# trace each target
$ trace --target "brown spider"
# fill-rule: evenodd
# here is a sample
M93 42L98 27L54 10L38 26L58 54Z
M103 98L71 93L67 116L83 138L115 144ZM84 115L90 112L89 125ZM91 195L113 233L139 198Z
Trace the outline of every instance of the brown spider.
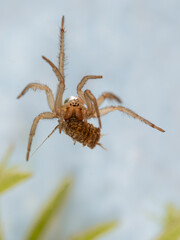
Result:
M29 158L30 151L33 137L35 133L37 125L41 119L50 119L57 118L59 123L52 132L54 132L58 127L60 134L62 130L68 135L73 138L75 142L77 141L91 148L93 148L97 145L103 146L99 143L100 135L101 121L100 117L108 113L118 110L125 113L164 133L164 130L158 127L149 121L145 119L129 109L122 106L110 106L99 109L100 106L106 98L107 99L115 100L121 104L121 99L112 93L108 92L103 93L97 100L90 90L81 91L88 79L102 78L102 76L90 75L83 77L81 81L77 87L77 91L78 97L71 97L65 100L63 105L63 94L65 89L64 62L65 57L64 48L64 35L65 31L64 26L64 17L63 15L61 24L60 35L60 42L59 65L58 69L50 60L43 56L42 57L51 67L59 81L56 95L56 99L54 100L53 94L50 88L44 84L32 83L28 84L17 98L22 97L29 89L33 89L35 91L38 89L45 90L47 97L48 102L51 112L46 112L40 113L34 120L30 132L28 145L27 150L26 160L30 159ZM98 118L99 128L94 127L94 126L86 121L91 118Z

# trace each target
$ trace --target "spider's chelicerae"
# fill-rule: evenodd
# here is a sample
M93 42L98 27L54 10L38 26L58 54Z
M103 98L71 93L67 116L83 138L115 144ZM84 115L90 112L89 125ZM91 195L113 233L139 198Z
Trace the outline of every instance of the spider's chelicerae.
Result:
M90 90L83 91L82 89L87 81L89 79L93 79L102 78L102 76L96 75L90 75L84 76L80 82L77 87L77 97L71 97L63 102L63 95L65 88L64 63L65 56L64 49L64 35L65 31L64 26L64 17L62 17L62 20L60 32L60 44L59 63L59 67L56 67L50 60L43 56L42 58L51 66L58 80L58 85L55 100L51 90L48 86L43 84L33 83L28 84L17 98L22 97L29 89L33 89L34 91L38 89L43 90L46 92L48 102L51 112L46 112L40 113L34 120L30 132L26 158L28 161L33 137L35 133L37 125L41 119L49 119L58 118L58 124L53 131L54 132L58 127L60 134L62 130L74 140L74 142L78 141L84 145L93 148L97 145L103 146L99 142L101 134L100 135L101 121L100 117L108 113L118 110L125 113L164 133L164 130L158 127L149 121L145 119L129 109L122 106L110 106L99 109L100 105L102 104L105 99L115 100L119 103L121 103L121 99L112 93L108 92L103 93L97 100ZM91 124L86 121L92 118L98 118L99 128L95 127Z

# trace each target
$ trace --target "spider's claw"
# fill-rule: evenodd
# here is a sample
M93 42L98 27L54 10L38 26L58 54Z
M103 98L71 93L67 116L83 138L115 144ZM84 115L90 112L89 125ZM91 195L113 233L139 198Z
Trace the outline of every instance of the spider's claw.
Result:
M157 127L157 126L153 124L153 126L152 127L162 132L165 132L165 130L161 129L163 128Z

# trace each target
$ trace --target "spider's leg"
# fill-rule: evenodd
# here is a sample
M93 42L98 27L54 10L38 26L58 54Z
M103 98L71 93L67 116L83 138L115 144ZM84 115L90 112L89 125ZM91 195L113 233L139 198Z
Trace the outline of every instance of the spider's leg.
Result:
M60 119L58 120L59 124L59 132L61 135L61 133L63 126L63 122L65 114L65 112L63 108L60 113Z
M29 138L27 150L26 160L28 161L29 157L29 155L31 147L33 137L35 134L36 129L38 122L42 119L50 119L57 118L57 115L54 113L49 112L45 112L40 114L34 119L34 120L31 128Z
M63 82L59 82L57 90L56 97L55 108L57 113L60 114L62 105L63 105L63 94L65 89L65 85L64 78L65 80L64 71L64 63L65 59L64 44L64 35L65 31L64 26L64 15L62 18L60 33L60 44L59 61L59 71L60 73L63 78Z
M61 74L63 77L64 79L64 62L65 58L64 45L64 35L65 31L64 26L64 15L62 18L60 33L60 45L59 60L59 70Z
M95 97L91 92L90 90L85 90L84 94L88 96L87 97L93 102L93 104L97 118L98 118L99 126L101 129L101 122L99 109L97 103L97 101Z
M22 94L19 94L17 98L19 99L20 98L30 89L33 89L35 92L37 89L44 90L45 90L47 97L48 103L51 110L54 111L55 104L53 94L51 90L47 85L36 83L31 83L29 84L25 87L21 93Z
M110 107L106 107L99 110L100 114L100 116L102 116L111 112L118 110L127 114L128 115L132 116L133 118L138 119L148 125L162 132L165 132L165 130L164 130L147 120L137 114L131 110L122 106L108 106ZM93 117L97 117L95 114Z
M87 108L87 116L89 116L93 114L94 114L95 110L91 100L90 99L86 91L84 93L84 97L86 102Z
M97 100L97 103L99 107L105 100L106 99L115 100L119 103L122 103L122 101L119 97L114 94L110 92L106 92L102 94Z
M58 114L59 114L61 109L62 103L62 99L65 87L65 85L64 78L59 70L50 60L43 56L42 57L45 61L49 63L57 77L59 81L59 82L56 95L55 105L55 109Z
M51 135L56 131L59 126L59 123L52 131L44 140L36 149L32 154L31 157L43 144L47 141L48 137L49 139Z
M52 67L52 69L57 77L59 81L59 82L64 83L64 79L59 70L49 59L44 56L41 57Z
M83 86L84 86L88 79L93 79L102 78L102 76L90 75L86 75L88 76L84 76L79 84L78 84L77 88L77 92L80 98L86 103L85 97L84 96L84 92L82 90Z

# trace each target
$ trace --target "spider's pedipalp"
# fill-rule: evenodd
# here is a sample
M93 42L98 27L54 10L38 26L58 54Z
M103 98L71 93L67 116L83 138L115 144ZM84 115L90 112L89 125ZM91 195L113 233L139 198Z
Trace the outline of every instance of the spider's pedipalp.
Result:
M119 97L114 94L110 92L106 92L102 94L97 100L97 103L99 107L105 100L106 99L114 100L118 102L118 103L122 103L122 101Z
M54 113L49 112L46 112L39 114L34 120L31 128L29 138L27 152L26 159L28 162L29 156L29 155L32 143L32 140L35 133L36 129L37 126L39 121L42 119L50 119L57 118L57 115Z
M85 102L84 92L82 90L83 87L87 81L87 80L92 79L102 78L102 76L90 75L86 75L88 76L84 76L80 82L77 87L77 92L80 98Z
M100 116L102 116L114 111L118 110L127 114L128 115L132 116L133 118L138 119L148 125L162 132L165 132L165 130L164 130L152 123L146 119L145 119L137 114L131 110L122 106L108 106L110 107L106 107L99 110L100 114ZM96 117L95 115L94 117Z
M38 89L43 90L47 93L46 94L49 106L52 111L54 111L55 105L53 94L51 90L47 85L35 83L31 83L27 85L23 90L20 95L18 95L17 99L18 97L18 99L22 97L29 89L33 89L35 91Z

